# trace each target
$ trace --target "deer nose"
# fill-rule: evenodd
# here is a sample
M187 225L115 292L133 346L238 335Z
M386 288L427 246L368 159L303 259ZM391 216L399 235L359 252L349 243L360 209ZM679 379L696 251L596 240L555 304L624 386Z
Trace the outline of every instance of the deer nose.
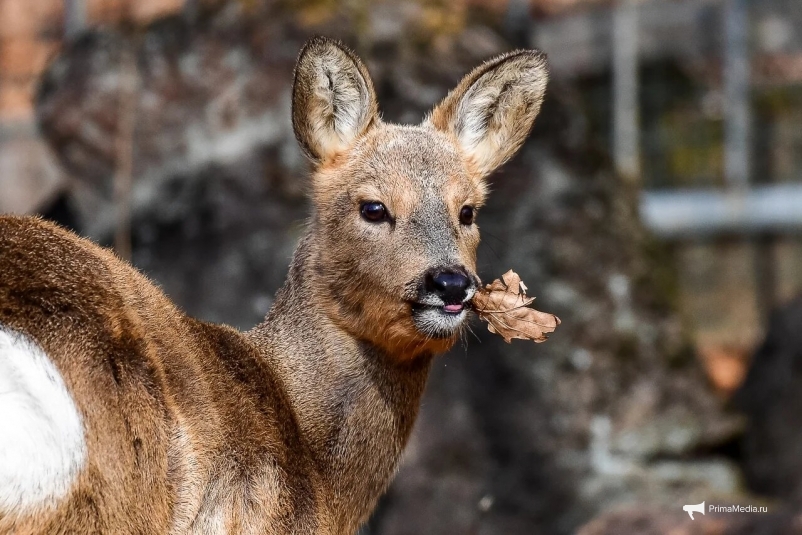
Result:
M429 292L439 296L447 304L458 304L463 302L467 295L467 291L471 285L471 280L462 270L456 269L437 269L427 273L425 284L425 289Z

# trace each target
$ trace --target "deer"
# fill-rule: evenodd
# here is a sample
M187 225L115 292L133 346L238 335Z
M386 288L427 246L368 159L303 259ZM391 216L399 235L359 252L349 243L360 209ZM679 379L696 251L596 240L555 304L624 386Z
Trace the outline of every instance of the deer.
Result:
M455 344L471 311L470 301L480 283L475 267L479 232L475 218L486 197L488 176L521 148L539 112L548 80L547 59L536 50L515 50L490 59L471 71L418 125L395 125L380 119L376 95L367 68L353 52L338 41L317 36L304 44L295 66L291 110L293 131L310 164L311 217L292 259L286 279L264 321L247 332L195 319L182 312L153 282L111 251L37 216L0 216L0 533L164 534L353 534L366 522L396 471L416 418L432 360Z

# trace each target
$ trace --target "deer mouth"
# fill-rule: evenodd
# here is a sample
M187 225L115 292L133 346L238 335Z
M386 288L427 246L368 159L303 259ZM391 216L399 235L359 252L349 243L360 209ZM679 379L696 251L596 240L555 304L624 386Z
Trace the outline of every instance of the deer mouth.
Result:
M443 306L442 308L445 313L455 314L459 314L464 310L465 306L462 302L458 304L448 304Z
M450 315L458 315L470 308L468 303L448 304L433 304L417 302L411 302L411 304L413 315L418 312L423 311L434 311Z
M429 338L442 339L455 337L468 314L470 307L469 302L455 303L442 303L412 302L411 307L411 313L413 322L418 331Z

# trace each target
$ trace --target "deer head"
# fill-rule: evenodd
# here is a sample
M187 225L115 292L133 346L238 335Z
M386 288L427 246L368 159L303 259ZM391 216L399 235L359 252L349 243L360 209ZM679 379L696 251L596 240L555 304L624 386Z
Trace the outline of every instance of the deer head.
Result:
M548 78L545 58L535 51L523 50L505 54L486 62L468 74L420 125L395 125L382 122L372 82L364 65L351 51L331 39L315 38L302 49L295 72L292 119L296 137L312 164L312 272L316 292L330 319L353 335L379 346L400 359L447 350L455 342L468 313L469 303L479 283L475 268L479 231L476 217L486 197L488 175L512 156L526 139L542 102Z

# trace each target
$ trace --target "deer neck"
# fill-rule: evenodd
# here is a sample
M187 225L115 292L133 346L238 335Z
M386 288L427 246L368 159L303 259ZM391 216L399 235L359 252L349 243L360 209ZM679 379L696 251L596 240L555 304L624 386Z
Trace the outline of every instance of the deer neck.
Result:
M313 282L316 265L314 241L311 234L302 240L294 256L288 277L265 321L250 333L282 380L302 431L335 504L341 526L356 529L367 517L395 471L403 448L412 430L432 359L430 354L400 363L374 345L356 338L337 326L317 304L327 297L319 295Z

